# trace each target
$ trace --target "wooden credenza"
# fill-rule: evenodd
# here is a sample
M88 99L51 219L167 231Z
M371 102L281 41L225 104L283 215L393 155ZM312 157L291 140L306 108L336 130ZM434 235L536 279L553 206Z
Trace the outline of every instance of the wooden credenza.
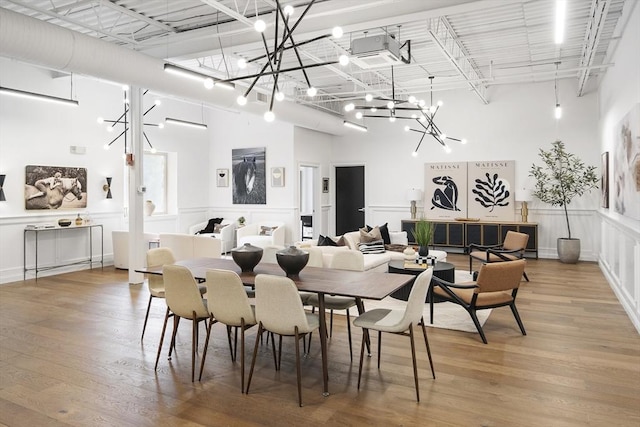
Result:
M434 246L445 248L459 248L467 252L468 246L472 243L483 245L498 245L502 244L504 237L508 231L514 231L530 235L525 253L538 258L538 223L509 222L477 222L455 221L431 221L436 225L434 233ZM410 244L415 244L412 231L414 230L415 224L418 220L402 220L401 225L402 231L407 231L408 239Z

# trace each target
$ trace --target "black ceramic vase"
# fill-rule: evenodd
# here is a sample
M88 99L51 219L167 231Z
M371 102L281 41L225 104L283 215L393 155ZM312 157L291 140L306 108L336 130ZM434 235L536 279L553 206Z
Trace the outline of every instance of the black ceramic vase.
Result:
M288 276L297 276L302 269L306 266L309 258L309 253L299 249L294 246L289 246L291 247L276 252L276 258L279 265Z
M418 253L419 256L423 257L427 257L429 253L429 247L427 246L419 246Z
M263 253L263 249L259 247L254 246L249 243L245 243L243 246L236 248L231 251L234 262L241 268L242 272L253 272L254 267L259 263L262 257Z

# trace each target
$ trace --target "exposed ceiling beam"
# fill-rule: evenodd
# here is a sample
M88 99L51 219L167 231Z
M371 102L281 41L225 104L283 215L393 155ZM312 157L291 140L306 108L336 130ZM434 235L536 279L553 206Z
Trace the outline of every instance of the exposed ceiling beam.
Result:
M238 21L243 23L248 26L253 27L254 23L253 21L241 14L215 0L201 0L201 2L206 4L221 12Z
M133 18L144 22L155 27L162 29L171 33L175 33L177 31L172 27L162 23L139 13L127 8L114 3L108 0L100 0L99 3L100 5L122 13L129 16Z
M580 60L580 66L585 67L590 67L593 63L594 59L596 55L599 42L609 9L610 4L610 0L592 0L590 18L587 27L582 48L582 56ZM578 73L578 79L577 96L582 96L590 73L590 69L586 68Z
M441 52L446 56L462 77L467 81L469 86L473 91L482 101L485 105L489 103L485 96L486 92L486 86L474 83L473 80L483 79L478 68L471 62L465 49L459 41L457 36L448 22L445 17L430 19L428 23L428 32Z

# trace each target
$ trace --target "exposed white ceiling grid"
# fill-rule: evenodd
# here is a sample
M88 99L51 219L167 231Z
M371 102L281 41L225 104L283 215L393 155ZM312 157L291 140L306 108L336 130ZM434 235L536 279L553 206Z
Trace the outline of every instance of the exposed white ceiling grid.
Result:
M462 89L476 91L480 102L491 102L489 88L494 85L554 80L558 61L558 78L575 80L577 96L592 90L597 84L596 77L606 71L607 52L615 45L615 35L625 6L627 10L638 0L568 0L565 40L559 49L554 43L555 0L316 0L293 36L298 43L328 32L339 23L346 31L341 40L324 39L299 47L302 61L307 64L336 60L343 53L349 53L351 40L389 33L402 43L411 40L411 64L394 65L395 97L426 96L429 91L429 75L435 75L434 90ZM258 16L270 24L275 15L276 0L0 0L1 7L150 55L224 79L254 73L264 65L264 58L242 71L236 64L237 59L257 57L265 53L261 38L251 27ZM294 101L339 114L344 103L371 93L382 97L391 95L391 65L371 68L354 59L348 66L331 65L307 70L310 81L318 90L318 96L311 98L306 95L306 82L300 71L280 75L279 84L288 97ZM264 95L270 93L273 77L260 78L255 88ZM281 3L296 6L295 22L310 0L291 0ZM292 51L284 54L283 69L300 65ZM268 26L265 33L268 43L273 46L273 26ZM235 82L247 88L251 80Z

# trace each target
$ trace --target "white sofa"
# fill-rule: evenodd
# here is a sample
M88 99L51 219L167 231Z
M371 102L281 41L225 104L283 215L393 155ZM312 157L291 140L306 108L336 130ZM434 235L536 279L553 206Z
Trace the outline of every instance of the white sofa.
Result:
M113 262L116 269L128 269L129 267L128 261L129 261L129 231L112 231ZM144 233L143 236L145 248L149 248L149 241L158 241L159 235L154 233ZM146 256L145 258L145 267L146 265Z
M160 233L159 237L160 243L160 247L168 247L173 253L176 261L191 258L205 257L216 258L220 258L222 245L221 240L210 236L204 236L179 233Z
M242 227L238 227L236 231L237 245L238 247L242 246L246 243L249 243L254 246L264 248L268 246L285 246L285 238L286 230L283 222L259 222L257 223L248 224ZM260 234L263 226L271 229L271 235L264 235Z
M200 236L211 236L221 240L221 251L223 254L231 251L235 246L235 237L236 221L224 220L220 224L222 227L219 233L209 233L197 234ZM199 231L204 229L207 225L209 221L205 221L200 223L192 225L189 229L189 234L194 235Z

